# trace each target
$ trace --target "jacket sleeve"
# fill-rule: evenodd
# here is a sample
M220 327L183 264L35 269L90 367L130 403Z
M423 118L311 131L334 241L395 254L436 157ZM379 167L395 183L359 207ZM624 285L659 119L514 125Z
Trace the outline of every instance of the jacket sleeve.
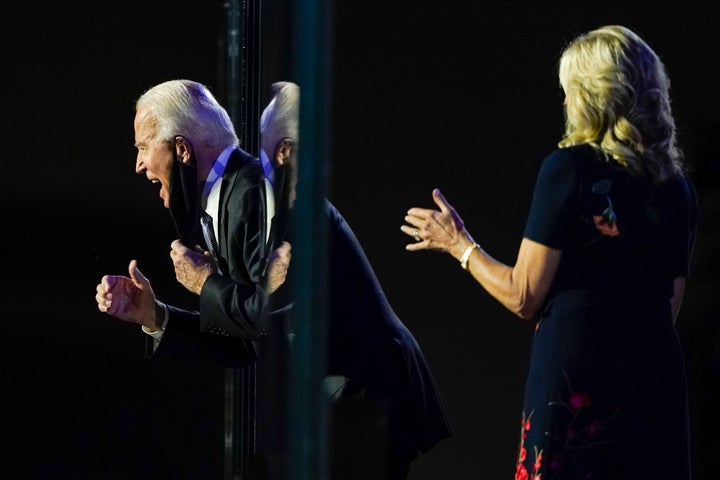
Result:
M168 305L169 319L161 341L156 346L153 338L148 335L146 342L146 358L163 361L175 361L199 365L229 368L241 368L253 362L256 358L255 351L252 344L247 340L240 338L214 333L199 331L199 314L195 311L189 311Z
M229 185L230 191L221 204L221 220L218 233L220 240L220 259L219 263L222 273L211 275L204 284L199 299L199 331L210 332L247 339L255 339L262 334L263 330L260 326L263 305L266 296L263 278L266 244L265 188L261 169L258 173L241 174Z

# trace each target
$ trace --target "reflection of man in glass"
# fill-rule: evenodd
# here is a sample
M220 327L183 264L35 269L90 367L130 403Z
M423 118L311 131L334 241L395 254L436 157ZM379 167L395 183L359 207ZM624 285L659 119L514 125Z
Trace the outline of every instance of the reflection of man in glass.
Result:
M325 210L328 220L329 309L328 318L327 385L334 385L330 423L329 450L331 458L331 478L353 479L358 478L407 479L411 461L434 446L438 442L452 435L451 428L433 378L422 351L412 334L392 310L367 257L350 227L335 207L326 199ZM273 98L263 113L261 121L262 146L266 172L274 170L277 213L270 232L270 245L280 245L270 266L270 282L284 277L284 271L291 263L289 238L290 222L281 217L292 210L295 193L297 152L299 145L298 116L299 104L299 86L288 82L273 83ZM293 318L291 293L287 292L288 286L284 284L269 298L269 311L288 316L290 322L304 320Z

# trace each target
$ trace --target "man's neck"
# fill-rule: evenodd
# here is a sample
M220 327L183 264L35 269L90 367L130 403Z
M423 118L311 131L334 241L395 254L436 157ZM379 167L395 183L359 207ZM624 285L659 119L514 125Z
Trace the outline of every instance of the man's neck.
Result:
M215 162L218 158L228 146L215 148L209 148L201 151L197 151L196 155L197 167L197 178L198 184L202 187L205 183L212 168Z

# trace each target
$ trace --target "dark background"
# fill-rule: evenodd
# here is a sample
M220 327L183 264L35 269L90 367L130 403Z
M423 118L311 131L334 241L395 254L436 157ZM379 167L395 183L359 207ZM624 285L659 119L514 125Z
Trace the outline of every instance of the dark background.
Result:
M464 219L475 239L501 262L514 263L538 166L562 133L562 99L555 64L563 45L577 34L610 22L632 27L661 55L669 71L678 130L700 197L701 215L694 264L678 326L689 370L695 479L714 479L710 453L719 446L715 437L720 361L718 332L719 180L717 154L720 21L702 2L607 2L558 2L540 7L514 1L420 6L417 2L336 2L333 28L332 157L328 165L328 196L340 208L360 238L394 308L425 349L457 434L414 463L411 479L508 479L513 475L532 325L513 316L488 295L449 257L427 252L408 254L399 228L409 206L432 207L431 189L439 186ZM155 186L134 174L133 101L151 85L173 78L191 78L219 90L224 16L223 2L157 1L117 3L24 4L3 15L4 158L2 172L5 251L3 257L3 421L4 453L0 476L15 479L199 479L220 478L222 470L222 371L153 364L142 359L144 337L138 329L98 313L94 300L95 286L104 273L126 273L128 261L135 258L161 298L192 306L192 298L175 283L168 251L175 234ZM289 78L283 41L281 1L266 1L263 85Z

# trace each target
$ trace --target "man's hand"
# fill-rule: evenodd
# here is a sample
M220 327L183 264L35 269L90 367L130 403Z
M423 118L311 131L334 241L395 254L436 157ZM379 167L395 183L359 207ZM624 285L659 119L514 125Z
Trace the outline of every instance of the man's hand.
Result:
M130 277L115 275L106 275L102 277L101 282L97 285L95 298L100 311L107 313L121 320L142 325L152 331L159 330L163 319L156 316L156 308L157 302L150 283L137 267L137 261L132 259L128 268Z
M280 246L271 253L269 260L269 265L267 277L267 289L269 293L273 293L285 282L291 259L291 244L287 242L283 242Z
M179 240L172 241L170 255L173 262L177 281L181 284L188 290L199 295L205 282L210 275L219 271L210 253L197 246L196 250L192 250L187 247Z

